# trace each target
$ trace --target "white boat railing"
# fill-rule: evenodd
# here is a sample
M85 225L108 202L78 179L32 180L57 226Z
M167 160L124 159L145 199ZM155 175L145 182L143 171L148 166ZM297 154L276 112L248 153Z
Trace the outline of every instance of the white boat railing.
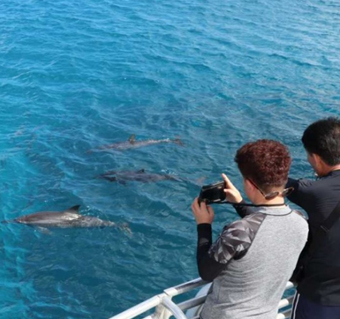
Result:
M204 281L200 278L198 278L164 290L163 293L157 295L121 313L109 318L110 319L128 319L135 318L148 312L154 308L153 312L142 319L169 319L172 315L177 319L199 319L199 309L206 299L207 293L211 284ZM276 319L286 319L290 318L293 295L281 298L279 305L279 312ZM176 304L172 299L174 297L194 290L200 287L202 287L196 297L184 301ZM289 281L286 286L286 291L293 288L293 284Z

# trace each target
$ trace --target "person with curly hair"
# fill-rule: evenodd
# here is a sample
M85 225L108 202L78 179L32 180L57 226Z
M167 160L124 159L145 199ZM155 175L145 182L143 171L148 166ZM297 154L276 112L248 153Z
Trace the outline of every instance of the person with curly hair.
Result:
M240 319L244 318L255 319L274 319L278 311L278 305L290 277L296 265L299 256L307 240L308 228L307 222L301 213L294 210L285 204L284 196L290 191L286 187L291 160L287 147L276 141L263 139L245 144L236 153L235 160L243 178L243 184L245 193L252 204L245 204L240 193L225 174L222 174L225 184L226 199L235 206L242 218L225 226L215 242L212 241L212 225L214 218L213 208L197 198L192 202L192 209L197 225L198 240L197 247L197 262L199 274L203 280L213 281L200 315L200 319Z

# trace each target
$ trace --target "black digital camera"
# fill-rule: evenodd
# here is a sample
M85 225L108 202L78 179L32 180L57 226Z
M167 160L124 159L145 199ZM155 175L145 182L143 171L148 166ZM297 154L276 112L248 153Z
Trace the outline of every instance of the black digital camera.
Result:
M227 187L224 181L218 183L207 185L202 186L199 196L199 202L205 201L206 204L219 203L224 202L226 199L226 194L223 190Z

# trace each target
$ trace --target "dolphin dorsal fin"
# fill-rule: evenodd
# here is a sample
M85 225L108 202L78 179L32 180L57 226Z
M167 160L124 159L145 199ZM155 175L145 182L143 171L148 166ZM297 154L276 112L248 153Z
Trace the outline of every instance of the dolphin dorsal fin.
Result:
M137 173L145 173L145 169L144 168L139 170L138 169Z
M128 140L130 144L134 144L136 142L136 138L135 134L132 134L129 138Z
M78 214L80 212L78 212L81 205L76 205L74 206L69 208L64 211L66 212Z

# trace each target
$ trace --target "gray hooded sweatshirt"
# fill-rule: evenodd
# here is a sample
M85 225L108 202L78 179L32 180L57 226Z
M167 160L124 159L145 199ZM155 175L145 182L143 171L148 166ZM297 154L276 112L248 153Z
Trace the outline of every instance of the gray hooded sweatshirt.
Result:
M208 254L219 263L226 265L213 282L202 310L200 317L205 319L275 319L278 311L278 305L285 289L286 284L291 276L301 252L306 243L308 232L307 221L303 218L301 213L294 211L286 205L278 207L263 207L255 208L251 214L225 227L216 242L211 247Z

